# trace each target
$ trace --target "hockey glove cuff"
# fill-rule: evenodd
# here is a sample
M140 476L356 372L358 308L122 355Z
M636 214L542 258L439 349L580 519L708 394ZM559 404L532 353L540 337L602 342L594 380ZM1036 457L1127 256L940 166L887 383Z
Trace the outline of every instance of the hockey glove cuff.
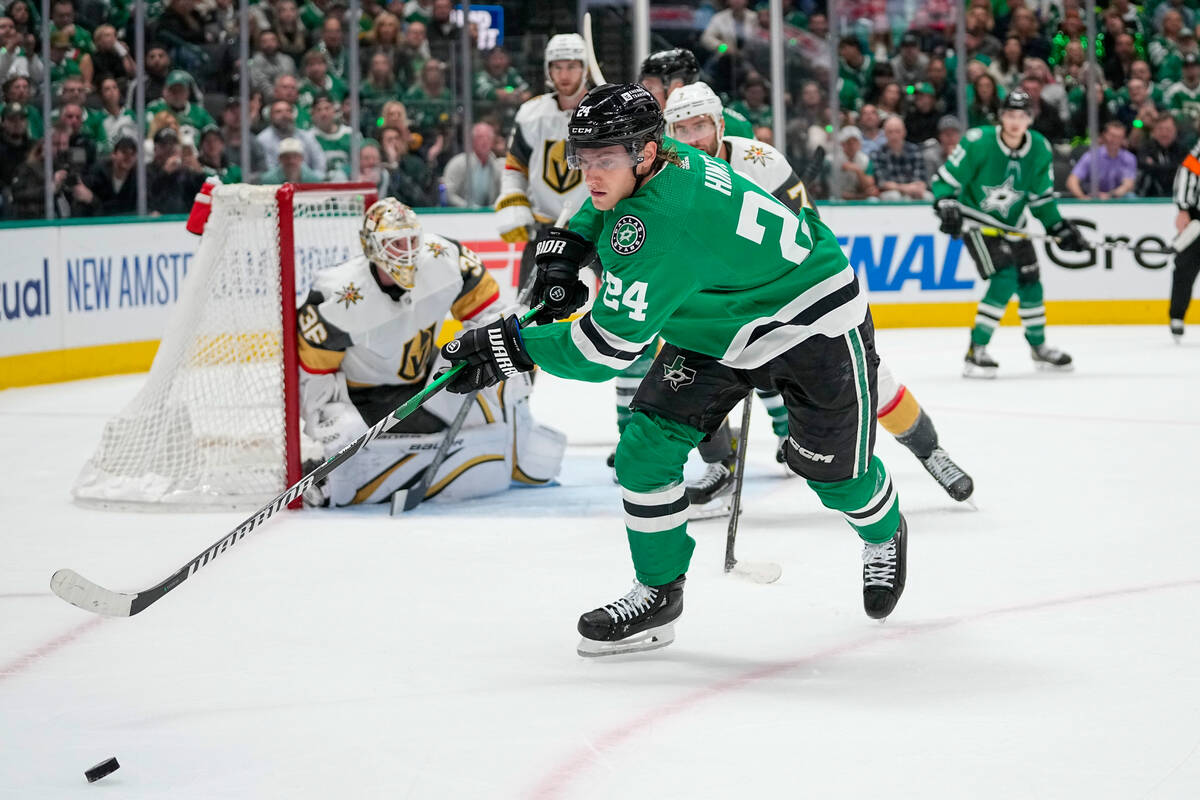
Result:
M531 370L534 366L523 346L518 319L513 315L480 327L464 331L455 339L443 346L442 355L454 365L465 362L467 366L458 372L456 376L445 386L451 393L466 394L494 385L511 376Z
M581 307L587 301L588 293L587 287L578 277L579 269L594 257L594 246L587 240L578 234L562 228L551 228L537 241L534 259L537 269L530 303L544 303L544 308L531 320L535 324L542 324L565 318Z
M1075 225L1066 219L1062 219L1050 227L1047 232L1056 239L1059 247L1066 251L1086 251L1092 249Z
M961 234L963 226L963 218L960 204L952 198L944 198L935 202L934 209L941 221L939 229L942 233L958 238Z

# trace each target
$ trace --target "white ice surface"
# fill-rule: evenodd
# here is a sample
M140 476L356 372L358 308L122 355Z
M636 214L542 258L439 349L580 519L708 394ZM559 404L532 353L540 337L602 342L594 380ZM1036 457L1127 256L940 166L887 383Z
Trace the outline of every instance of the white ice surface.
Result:
M880 331L880 349L931 414L949 451L976 478L978 512L948 500L912 457L881 430L877 450L894 474L910 527L908 588L895 614L882 625L861 612L859 543L838 516L822 508L801 480L781 477L765 413L757 407L738 550L741 557L782 563L783 579L766 587L722 576L725 521L698 523L685 610L673 646L641 656L586 661L575 654L577 614L625 593L631 576L617 492L601 462L615 440L611 388L539 378L534 409L572 437L561 488L517 490L495 499L389 517L384 509L286 514L257 531L146 612L130 619L99 619L59 601L47 589L52 571L67 566L112 589L135 590L154 584L237 525L241 514L145 515L84 510L69 503L69 486L107 419L140 385L140 375L0 392L2 555L0 559L0 798L204 798L1200 798L1200 571L1196 499L1200 492L1200 330L1175 347L1163 327L1051 328L1052 343L1074 354L1079 369L1071 375L1036 373L1017 329L1001 328L992 347L1002 366L999 380L971 382L958 377L965 330ZM89 787L82 770L114 754L122 769Z

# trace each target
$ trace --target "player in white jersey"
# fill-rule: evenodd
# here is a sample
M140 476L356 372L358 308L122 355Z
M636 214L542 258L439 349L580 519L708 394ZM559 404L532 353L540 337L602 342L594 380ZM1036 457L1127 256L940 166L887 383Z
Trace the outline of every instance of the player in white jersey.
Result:
M588 193L580 172L569 168L566 156L567 122L587 90L588 55L584 39L577 34L558 34L549 39L544 55L545 77L553 90L529 100L518 109L510 139L499 199L495 203L497 225L502 239L509 243L531 242L555 221L566 207L572 213L581 206ZM532 268L533 247L526 247L522 258L519 284L523 287Z
M725 136L721 101L705 83L693 83L671 92L664 110L668 135L729 163L733 170L753 180L794 211L804 208L815 210L804 184L779 151L767 143L741 137ZM912 452L953 499L963 501L973 493L973 482L939 445L937 433L932 421L907 388L897 381L881 358L878 370L879 407L876 414L881 424ZM699 513L705 516L728 508L725 500L732 491L733 450L727 423L699 448L709 468L701 480L689 485L689 500L708 504ZM774 430L781 439L781 449L787 435L787 415L778 393L758 393L771 413Z
M374 203L365 215L361 233L363 255L318 273L304 305L298 310L301 412L306 435L322 443L326 459L424 388L430 376L446 365L435 345L438 329L448 314L468 328L497 318L499 287L472 251L451 239L423 231L415 213L392 197ZM558 475L566 439L559 431L534 423L528 408L529 381L522 376L478 393L438 472L428 480L426 498L464 499L506 490L513 482L545 484ZM330 475L317 494L306 494L306 503L338 506L387 501L395 491L419 486L464 399L440 392Z

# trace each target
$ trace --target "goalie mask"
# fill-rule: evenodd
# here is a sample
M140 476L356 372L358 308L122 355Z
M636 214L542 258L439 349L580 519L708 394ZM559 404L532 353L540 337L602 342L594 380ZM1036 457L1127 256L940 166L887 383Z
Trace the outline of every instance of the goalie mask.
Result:
M393 197L376 201L366 212L360 232L360 239L364 253L369 260L386 271L399 286L407 290L413 289L415 285L415 273L422 242L422 226L414 211Z
M710 155L714 155L724 133L723 105L718 97L708 85L703 83L695 83L678 88L668 99L664 111L668 136L706 151ZM715 131L715 141L710 135Z

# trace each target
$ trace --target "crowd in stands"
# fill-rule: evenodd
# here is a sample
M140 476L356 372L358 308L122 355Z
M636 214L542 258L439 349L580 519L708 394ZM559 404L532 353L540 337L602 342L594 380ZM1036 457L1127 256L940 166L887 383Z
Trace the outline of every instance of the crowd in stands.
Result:
M544 88L540 56L526 52L518 70L507 48L471 49L471 74L465 74L452 0L363 0L360 29L348 32L343 0L261 0L250 7L249 105L239 100L238 5L234 0L165 0L148 4L144 64L134 64L132 0L50 0L49 52L42 52L41 3L0 0L0 218L44 217L44 186L51 185L56 216L135 214L137 162L145 161L148 208L154 214L185 213L205 177L264 183L367 180L411 206L487 207L498 193L508 133L519 105ZM996 123L1004 96L1020 86L1034 101L1034 128L1053 143L1058 190L1080 198L1169 197L1174 173L1196 138L1200 108L1200 0L1108 1L1097 8L1095 42L1088 41L1084 5L1077 0L848 0L838 2L840 36L833 42L823 0L785 0L787 152L814 197L848 200L928 200L930 178L968 128ZM687 45L697 53L710 83L765 141L773 141L767 3L750 7L748 0L699 1ZM965 109L958 109L953 29L960 9L967 29ZM1088 140L1087 53L1093 47L1098 64L1094 79L1100 131L1099 142ZM358 71L361 130L350 129L350 82ZM474 125L464 138L460 96L471 91ZM49 71L52 115L42 119L42 81ZM242 114L250 121L249 164L242 164ZM144 92L146 127L138 131L134 106L138 91ZM351 175L351 140L360 134L359 170ZM828 97L835 58L838 120ZM359 44L359 63L349 64L351 35ZM43 147L52 148L52 174L46 176Z

